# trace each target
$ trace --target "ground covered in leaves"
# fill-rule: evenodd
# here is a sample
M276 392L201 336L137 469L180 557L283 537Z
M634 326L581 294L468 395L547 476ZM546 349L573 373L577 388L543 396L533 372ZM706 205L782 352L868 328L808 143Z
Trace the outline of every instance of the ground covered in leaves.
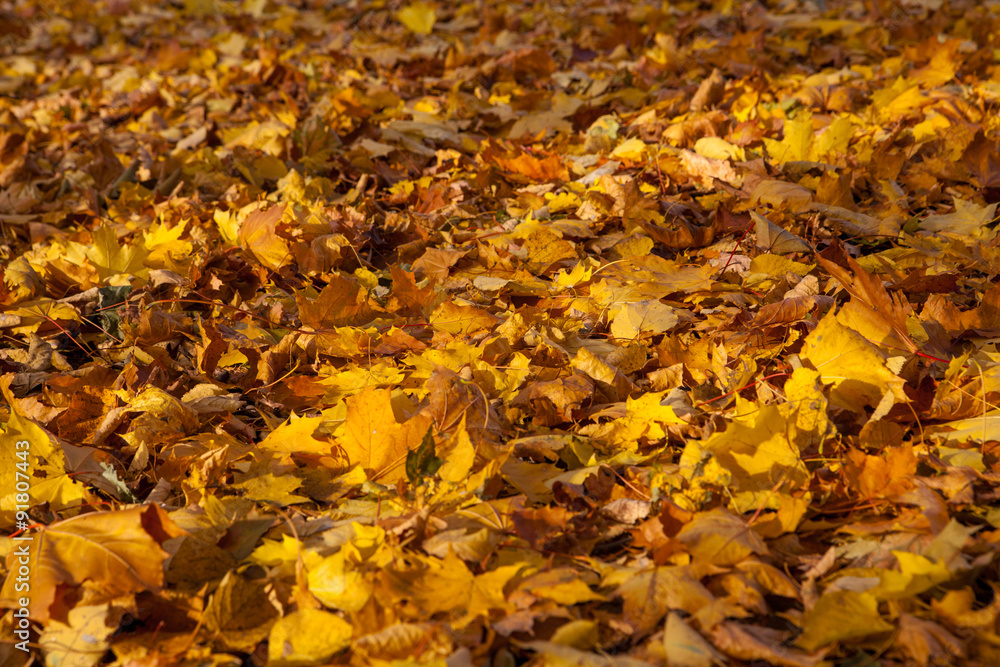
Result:
M24 664L14 608L29 610L31 651L53 665L596 665L998 665L1000 656L997 543L1000 539L1000 251L994 226L1000 191L1000 3L963 0L720 2L333 2L274 0L97 1L0 0L0 321L4 435L0 511L6 560L0 652L4 665ZM26 593L17 548L30 544Z

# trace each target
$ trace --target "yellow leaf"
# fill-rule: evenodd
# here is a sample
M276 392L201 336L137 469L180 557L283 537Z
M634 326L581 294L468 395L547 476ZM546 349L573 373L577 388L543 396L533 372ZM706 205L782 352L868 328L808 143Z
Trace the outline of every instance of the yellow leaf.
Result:
M527 566L523 564L503 565L475 577L472 584L468 612L470 616L485 614L494 609L506 611L514 606L507 602L504 590L509 581L522 571Z
M385 530L377 526L368 526L358 522L352 522L351 526L354 532L354 536L348 544L343 547L344 557L352 563L368 563L376 567L380 567L392 560L393 555L385 544Z
M787 488L797 488L806 484L809 475L801 458L796 428L776 405L768 405L749 412L748 416L730 424L725 431L716 432L704 441L688 440L681 461L682 468L691 469L709 453L716 462L728 472L723 481L729 486L733 508L738 512L753 511L772 495L772 490L779 482ZM802 444L812 444L811 439Z
M322 610L303 608L281 618L271 628L268 645L268 665L272 667L306 667L327 661L332 656L350 645L353 628L349 623L336 615Z
M364 575L346 563L345 554L342 550L326 558L317 566L309 569L308 582L310 592L327 607L355 613L362 609L372 594L372 584Z
M762 555L769 553L766 545L748 525L744 519L720 507L707 512L700 513L680 530L675 538L686 545L694 558L721 566L734 565L752 554Z
M269 599L265 582L242 576L231 570L224 577L213 594L204 612L205 627L216 636L221 644L232 650L243 651L250 651L269 635L270 629L280 614Z
M62 470L59 474L43 478L34 477L31 483L31 503L36 504L48 503L51 510L59 510L79 506L81 502L91 497L91 493L84 484ZM3 499L1 506L5 509L13 502L14 498L9 496ZM6 479L6 471L0 473L0 483ZM3 488L14 489L13 481L9 486Z
M593 271L586 261L580 261L575 264L572 270L568 272L564 269L560 269L554 279L557 284L563 287L573 287L590 279Z
M736 146L722 138L709 136L698 139L695 143L693 148L696 153L705 157L721 160L731 160L742 161L744 158L744 149Z
M28 450L31 467L62 471L65 465L65 456L61 446L53 440L47 432L32 421L22 415L10 386L14 375L4 375L0 380L0 390L6 402L11 408L4 435L5 449L12 460L16 458L15 451ZM13 445L17 440L28 443L23 447Z
M468 334L478 331L492 329L500 320L487 311L471 305L460 305L451 300L446 300L432 314L429 321L436 328L453 335Z
M839 116L819 134L818 139L815 143L809 159L814 160L824 160L832 163L832 156L847 154L850 141L854 135L856 124L847 116Z
M780 141L764 137L764 144L770 157L780 164L790 161L799 161L810 160L814 135L813 122L811 113L807 112L797 115L795 119L786 120L784 124L784 138Z
M471 587L475 577L464 562L451 549L443 559L430 557L425 560L431 567L424 577L420 588L422 595L418 595L417 600L424 599L421 605L429 613L434 613L434 610L451 611L465 608L470 598Z
M598 625L595 621L581 620L575 620L560 626L551 638L552 643L584 650L590 650L595 647L598 639Z
M281 541L266 539L253 551L248 560L259 565L273 566L296 561L300 554L301 546L295 538L289 535L283 535Z
M417 558L414 566L397 566L384 571L389 595L400 600L410 600L424 614L432 615L439 612L451 612L466 609L471 596L471 591L475 577L462 560L450 550L444 559L431 557Z
M953 80L959 67L955 60L955 53L942 44L934 54L927 65L911 74L908 78L909 83L915 83L929 89L941 87Z
M444 461L437 473L441 479L456 483L460 482L468 476L475 459L475 448L470 439L466 427L466 414L463 414L462 419L457 428L444 446L440 448L437 455Z
M642 571L630 577L620 585L615 594L623 599L623 620L632 627L636 634L643 634L653 630L669 610L681 610L693 615L714 602L715 598L709 590L700 582L698 577L689 566L665 566Z
M356 394L367 388L390 387L396 386L405 378L405 374L393 362L381 361L373 364L361 366L350 364L334 372L321 380L320 384L329 389L324 401L333 402L347 396Z
M313 434L323 421L323 417L302 417L292 414L288 420L280 425L259 443L258 447L265 450L288 454L299 452L329 454L333 445L328 441L315 439Z
M903 389L905 382L886 366L884 353L856 332L840 324L831 312L821 320L817 326L806 338L800 356L821 374L820 381L832 386L829 396L831 404L839 408L858 412L863 411L865 406L875 407L887 396L889 401L904 402L908 400Z
M238 232L238 240L241 246L264 266L272 270L276 270L293 260L287 242L276 233L277 225L284 215L285 206L273 206L265 211L257 208L247 213L240 224Z
M148 265L155 268L166 268L174 271L183 270L184 259L189 259L193 247L192 243L181 239L186 229L188 221L183 219L180 223L168 228L164 222L155 226L150 230L143 233L145 246L149 252L147 260Z
M779 255L769 254L763 254L751 260L750 269L750 273L762 273L774 277L782 277L788 273L792 273L802 276L807 275L816 266L793 261Z
M823 393L820 381L821 375L818 371L804 367L795 369L783 388L787 402L780 407L782 414L794 422L794 431L788 435L800 450L813 446L819 446L826 438L835 433L835 429L830 422L827 413L828 401Z
M29 485L28 504L32 506L48 502L51 510L59 510L76 505L89 496L86 486L66 473L66 458L62 445L45 430L20 413L19 405L10 389L12 375L6 375L0 381L3 397L11 409L2 438L2 452L11 464L0 468L0 489L4 490L0 496L0 527L13 528L17 521L30 522L27 514L18 515L18 505L24 510L24 493L17 490L18 481Z
M948 214L929 215L920 222L921 231L936 233L944 233L973 238L987 240L996 235L996 231L985 226L995 220L997 207L996 203L986 205L981 207L972 202L957 198L954 200L955 212Z
M632 138L626 140L620 144L611 152L610 157L615 158L621 158L629 161L636 162L642 160L647 146L641 139L636 138Z
M631 287L626 288L629 296L635 296L634 300L655 296L657 298L678 292L690 292L707 289L712 283L711 275L718 270L708 265L684 266L651 254L641 257L631 257L623 261L606 265L607 270L602 273L607 278L591 286L591 297L603 305L609 305L617 299L621 299L621 292L615 294L615 283L623 283Z
M670 667L711 667L725 662L723 656L700 634L692 628L675 612L669 612L663 637L664 650L669 658Z
M813 198L813 192L800 185L780 180L761 180L754 189L751 198L751 205L759 203L765 204L775 209L785 209L795 214L807 210ZM757 230L759 247L769 248L773 240L760 238L762 232L759 217L766 220L763 216L757 216L756 212L751 212L751 216L758 225ZM802 252L809 252L811 248L796 250ZM783 230L785 234L795 238L790 232Z
M396 422L391 403L391 390L367 388L361 394L347 398L347 419L339 432L337 443L345 452L350 462L361 466L371 480L384 484L390 484L405 477L404 465L407 453L419 445L432 421L425 415L416 416L402 424Z
M519 585L518 590L526 591L537 597L549 599L561 605L568 606L583 602L607 599L602 595L594 592L580 577L579 573L571 568L557 568L536 574L526 579Z
M900 568L899 572L887 571L880 573L881 584L866 591L880 600L909 598L920 594L951 579L952 575L946 563L933 560L921 555L903 551L893 550L893 554L899 563Z
M642 333L648 333L657 334L666 332L677 324L679 320L673 308L656 300L643 300L638 302L626 304L617 314L611 324L611 334L618 339L633 340Z
M569 209L574 209L578 208L580 204L580 200L578 196L571 192L561 192L557 194L546 193L547 205L550 213L554 213Z
M407 29L416 34L427 35L431 33L437 17L436 12L433 6L425 2L414 2L400 10L397 14L397 18Z
M245 354L238 350L234 349L235 350L230 350L220 356L217 365L220 368L224 368L248 363L248 359Z
M592 379L610 385L614 385L619 374L615 368L586 348L580 348L571 363L571 367L582 372Z
M272 156L280 157L285 152L285 137L291 133L292 128L282 122L275 120L266 121L262 123L255 120L244 126L239 126L223 129L220 133L228 148L243 146L247 148L260 150Z
M148 386L128 403L127 411L141 413L133 419L128 432L121 437L134 447L142 445L150 446L168 441L175 441L196 430L199 423L198 413L167 392L154 386Z
M941 136L951 126L951 122L946 116L932 112L928 114L927 118L913 127L913 135L915 143L920 143L926 141L936 139Z
M996 622L998 610L996 598L988 607L981 607L974 593L969 587L959 589L949 590L939 599L931 599L931 607L935 612L954 626L972 628L984 628L993 626Z
M845 590L838 590L823 594L813 608L803 615L803 632L795 641L800 647L811 652L835 642L891 631L895 628L879 616L877 600L872 595Z
M221 235L226 242L230 244L237 244L240 224L240 216L237 212L218 209L213 213L213 219L217 226Z
M39 644L44 651L49 664L57 664L63 667L93 667L98 660L89 658L105 653L108 647L107 639L115 630L116 623L108 618L111 605L85 605L81 604L69 610L65 623L54 619L50 621L39 639Z
M142 277L148 277L148 269L144 264L147 254L145 248L140 245L124 246L120 245L116 233L107 225L103 225L93 232L93 244L86 246L85 255L98 270L102 280L118 274L127 274Z
M244 492L244 497L254 501L274 503L284 507L293 504L308 502L310 498L292 493L301 486L302 480L289 475L276 476L269 473L232 485Z
M596 439L605 441L610 447L620 451L636 451L643 441L656 442L666 437L666 431L662 426L670 424L682 424L687 423L678 417L671 406L659 404L666 392L648 392L634 399L629 397L626 402L626 415L602 425L587 429L586 433Z

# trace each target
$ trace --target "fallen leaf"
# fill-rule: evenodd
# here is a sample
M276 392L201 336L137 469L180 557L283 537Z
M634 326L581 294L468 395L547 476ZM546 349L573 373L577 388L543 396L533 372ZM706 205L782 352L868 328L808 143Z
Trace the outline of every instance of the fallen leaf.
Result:
M161 545L168 539L184 534L157 505L149 505L126 510L85 514L45 526L31 541L18 545L28 552L28 565L32 579L32 593L28 607L31 617L43 623L49 620L53 605L61 604L65 595L85 593L92 603L112 600L122 595L145 591L158 592L163 584L163 564L167 556ZM15 578L7 577L2 592L3 599L11 603L19 598ZM18 561L17 551L12 551L8 558L8 568Z

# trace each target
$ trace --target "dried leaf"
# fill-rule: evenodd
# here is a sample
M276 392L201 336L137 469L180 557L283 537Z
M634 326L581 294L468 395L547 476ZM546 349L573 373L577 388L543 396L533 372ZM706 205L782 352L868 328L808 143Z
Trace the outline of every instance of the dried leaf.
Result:
M95 603L112 600L122 595L143 591L158 592L163 584L163 563L167 556L161 547L163 541L184 534L158 506L150 505L126 510L85 514L49 525L39 532L33 540L18 545L28 556L27 566L31 573L32 593L28 607L31 617L43 623L49 620L53 605L62 604L64 596L83 588L89 600ZM7 577L2 592L3 599L10 603L21 597L16 588L16 577ZM14 567L19 557L16 548L8 557L8 568Z

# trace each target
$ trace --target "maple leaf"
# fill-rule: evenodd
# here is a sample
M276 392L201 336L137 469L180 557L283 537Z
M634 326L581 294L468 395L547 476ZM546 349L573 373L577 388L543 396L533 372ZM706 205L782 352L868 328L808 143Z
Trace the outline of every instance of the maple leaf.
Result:
M537 182L554 180L561 181L568 180L568 170L559 157L554 155L541 158L513 147L507 147L497 142L488 142L482 155L483 159L496 164L511 174L513 178L523 182Z
M301 294L295 297L299 307L300 317L304 325L319 329L341 326L354 326L371 322L376 316L376 309L370 304L367 291L353 279L337 275L333 278L314 299Z
M145 261L148 254L144 246L136 244L123 246L119 243L116 233L107 225L101 225L93 234L93 244L86 247L85 255L98 270L102 280L117 274L130 274L141 275L146 272Z
M894 401L907 402L907 398L903 388L905 382L887 367L884 354L869 341L856 332L840 324L832 314L828 314L807 338L801 355L816 369L820 371L822 380L832 382L833 388L830 397L833 402L844 409L857 410L864 405L875 407L883 400L889 401L889 408Z
M443 281L447 279L451 268L462 258L466 255L468 251L456 250L449 250L430 248L412 264L415 272Z
M431 418L425 415L418 415L402 423L398 423L394 415L391 400L392 391L367 388L359 394L346 399L348 416L336 441L343 450L351 463L361 466L370 479L387 485L405 477L405 464L407 453L417 448L432 423Z
M160 547L165 540L184 534L157 505L148 505L127 510L86 514L57 522L42 528L28 550L28 566L32 574L32 594L28 608L32 618L45 623L50 617L52 606L70 591L85 587L89 599L95 602L112 600L124 594L143 591L158 592L163 584L163 563L168 554ZM8 577L0 594L8 604L13 604L20 596L16 589L16 578ZM8 567L18 562L13 552L8 557Z

